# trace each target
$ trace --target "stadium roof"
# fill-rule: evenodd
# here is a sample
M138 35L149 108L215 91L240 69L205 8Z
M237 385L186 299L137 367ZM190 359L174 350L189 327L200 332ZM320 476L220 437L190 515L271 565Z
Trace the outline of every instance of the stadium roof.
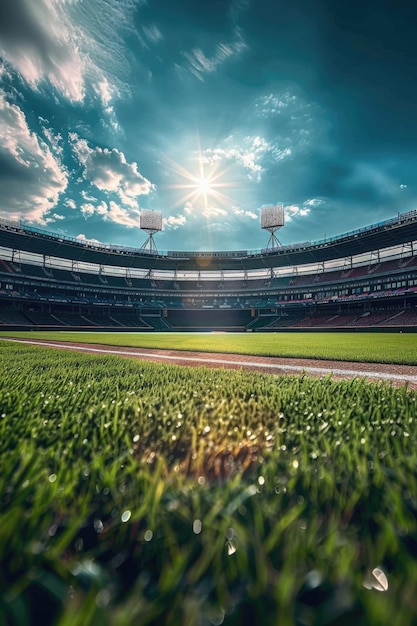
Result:
M77 239L49 232L17 222L0 221L0 247L69 260L117 267L153 270L202 271L246 270L282 267L324 262L344 258L412 242L417 240L417 209L397 216L388 220L328 239L315 242L306 242L269 249L254 251L183 252L179 251L161 252L81 241Z

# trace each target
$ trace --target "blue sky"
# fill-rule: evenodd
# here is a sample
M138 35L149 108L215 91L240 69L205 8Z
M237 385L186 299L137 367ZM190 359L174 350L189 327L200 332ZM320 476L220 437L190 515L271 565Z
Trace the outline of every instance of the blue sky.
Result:
M147 237L138 227L141 209L162 211L163 231L154 238L160 250L203 250L258 249L266 246L268 235L260 229L260 207L281 202L285 208L285 227L277 234L283 244L330 237L417 208L417 121L417 47L414 28L417 21L417 6L403 0L354 0L337 2L329 0L54 0L0 0L0 217L24 221L47 230L79 238L139 247Z

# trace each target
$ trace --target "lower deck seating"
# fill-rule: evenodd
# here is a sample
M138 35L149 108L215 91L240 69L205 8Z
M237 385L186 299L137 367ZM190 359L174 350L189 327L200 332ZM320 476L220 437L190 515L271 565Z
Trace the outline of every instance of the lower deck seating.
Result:
M79 313L65 312L60 312L56 314L56 317L62 324L70 326L90 326L94 327L96 324L83 315Z
M32 326L32 322L22 313L20 311L7 309L0 309L0 325L4 324L5 325L25 325Z

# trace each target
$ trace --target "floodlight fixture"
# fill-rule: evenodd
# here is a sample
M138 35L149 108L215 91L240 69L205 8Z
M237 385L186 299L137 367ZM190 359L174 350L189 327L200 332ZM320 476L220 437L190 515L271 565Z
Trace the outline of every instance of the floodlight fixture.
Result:
M275 234L275 232L284 226L284 209L283 205L275 205L270 205L261 208L261 228L268 231L270 235L266 249L280 247L282 246Z
M143 209L140 216L140 229L147 233L148 237L139 249L143 250L147 250L153 253L157 253L157 248L154 241L153 236L158 232L162 231L162 212Z

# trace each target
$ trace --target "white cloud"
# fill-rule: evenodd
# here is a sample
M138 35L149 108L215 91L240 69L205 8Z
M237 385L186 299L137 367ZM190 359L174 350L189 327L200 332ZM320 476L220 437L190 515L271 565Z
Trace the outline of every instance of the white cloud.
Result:
M82 198L88 202L97 202L98 200L99 199L94 196L93 196L86 191L82 189L81 194ZM78 182L83 182L83 181L82 177Z
M96 91L100 96L101 100L106 107L109 105L113 97L113 89L109 83L106 77L103 77L95 86Z
M324 200L316 198L311 198L313 199L309 199L303 202L303 206L312 207L314 207L313 208L321 205L324 204Z
M63 154L63 139L60 133L56 133L50 128L46 126L49 122L43 118L39 118L39 121L42 126L42 132L44 137L50 146L56 156L62 158Z
M202 215L207 218L220 217L224 217L228 215L228 211L224 209L217 207L212 207L208 206L210 207L205 208L201 211Z
M119 91L115 86L110 84L106 77L102 77L98 82L93 85L94 90L103 104L103 110L106 115L106 120L102 120L102 125L109 125L114 132L120 132L121 129L114 110L114 106L110 103L120 95Z
M298 150L304 149L316 138L321 134L328 124L323 111L319 105L308 100L301 92L286 88L276 92L264 94L256 99L250 109L250 113L264 120L266 124L272 128L275 136L274 144L282 150L288 149L293 153Z
M184 207L183 212L178 214L176 218L177 220L181 220L181 215L187 216L197 220L202 218L202 216L208 219L216 218L221 217L226 217L230 214L226 209L214 206L208 206L201 208L194 206L191 202L187 202Z
M151 24L149 25L143 26L143 32L146 38L150 43L155 44L162 40L163 36L161 32L155 24Z
M89 203L86 203L81 205L81 213L87 218L92 216L96 212L96 208L93 204Z
M261 136L245 136L240 140L236 137L231 135L224 141L222 146L217 148L204 150L201 154L201 162L209 164L213 164L225 161L232 161L241 166L248 172L248 177L255 180L260 180L263 169L263 162L266 157L272 158L275 161L280 161L291 155L291 148L287 148L281 149Z
M66 206L71 209L74 210L76 209L76 204L74 200L67 197L63 203L65 207Z
M216 71L218 67L231 58L239 56L248 48L238 28L234 34L236 35L235 40L229 43L217 43L212 54L208 56L201 48L195 48L189 52L182 52L185 61L182 66L177 66L177 69L188 71L200 80L204 80L205 73L211 73Z
M79 233L76 237L77 240L84 243L92 243L96 244L103 243L98 240L93 238L87 238L85 234Z
M133 208L123 208L113 201L110 201L109 206L109 210L107 214L106 219L118 224L129 227L135 227L139 228L140 222L140 210Z
M95 205L91 203L86 203L81 205L81 211L84 217L90 217L95 214L103 216L108 216L108 206L106 202L102 201L101 203Z
M97 147L91 148L85 140L72 133L69 138L74 153L79 162L84 167L83 177L100 190L109 193L113 193L117 195L121 203L133 208L138 207L138 196L147 195L156 187L140 173L136 162L128 163L124 154L115 148L111 149Z
M133 208L125 208L112 201L108 202L103 201L96 205L89 203L81 204L81 211L86 220L94 215L98 215L105 221L111 222L131 228L139 228L140 224L140 210Z
M52 0L37 0L36 3L28 0L15 0L0 12L0 48L2 57L21 74L30 85L37 87L41 81L47 80L65 97L75 102L83 100L85 91L84 77L85 67L65 10L65 3Z
M243 217L247 217L251 219L252 220L258 220L259 216L255 213L253 211L247 210L242 209L236 206L232 207L232 213L239 216Z
M187 221L187 217L183 214L179 214L176 216L169 216L168 218L164 218L163 221L163 228L168 230L173 229L171 230L176 230L181 226L183 226Z
M226 231L230 231L230 223L239 219L246 219L252 222L252 220L258 220L258 215L251 211L234 206L229 209L214 206L200 207L194 205L190 202L187 202L181 211L176 214L163 219L164 230L175 230L183 226L187 228L197 230L201 225L202 217L210 226L210 230L216 229Z
M83 2L72 0L15 0L0 3L0 55L9 67L17 71L32 88L40 89L47 83L53 86L58 94L72 102L79 103L85 100L88 88L92 89L100 99L104 111L110 118L110 126L118 128L113 109L110 104L114 97L129 91L128 80L130 69L123 36L133 30L133 16L138 6L143 4L145 0L90 0Z
M309 215L311 208L304 206L301 207L297 205L288 205L284 207L284 217L285 221L289 222L298 217L304 217Z
M6 99L4 93L0 90L0 196L2 200L2 205L8 208L1 213L6 217L13 219L23 219L44 224L46 214L57 204L60 194L65 191L68 181L67 173L59 158L60 150L54 151L58 144L58 139L49 131L50 146L40 137L30 130L24 112L15 104L10 104Z
M259 97L256 101L254 107L256 116L267 118L282 114L284 110L290 107L293 109L296 105L299 106L299 102L297 99L296 95L285 89L281 94L272 94L272 93Z

